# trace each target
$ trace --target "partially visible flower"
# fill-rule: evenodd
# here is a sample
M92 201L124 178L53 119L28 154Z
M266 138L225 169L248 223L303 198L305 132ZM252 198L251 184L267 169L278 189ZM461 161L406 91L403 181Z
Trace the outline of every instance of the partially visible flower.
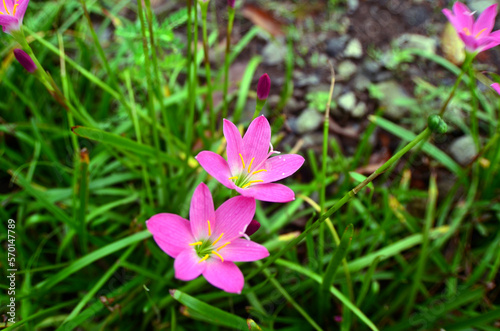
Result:
M163 213L155 215L146 222L147 227L159 247L170 256L174 258L175 278L186 281L193 280L202 274L211 285L231 293L240 293L244 285L244 277L240 270L233 262L249 262L259 260L269 256L268 250L263 246L252 241L242 238L254 215L256 206L254 199L240 196L229 199L225 202L215 211L211 194L207 186L202 182L196 189L191 200L189 221L174 214Z
M3 9L0 3L0 25L3 26L3 31L10 34L12 30L13 31L20 30L27 7L29 3L29 0L3 0Z
M235 0L228 0L228 6L230 6L232 8L236 7L235 6Z
M29 55L21 49L16 49L13 51L14 55L17 60L28 72L33 73L36 71L37 67L36 65Z
M257 89L257 96L259 100L263 100L267 99L270 93L271 84L271 80L267 73L265 73L265 74L261 76L258 82Z
M202 151L196 157L201 166L212 176L228 188L234 189L243 196L252 197L258 200L273 202L288 202L295 199L294 192L289 188L281 184L271 183L289 176L296 172L304 162L304 158L296 154L284 155L269 157L278 152L274 151L270 143L271 137L271 129L268 121L263 115L252 121L243 139L234 123L224 119L223 128L224 135L227 141L227 161L218 154L208 151Z
M261 225L258 221L254 220L252 220L250 224L248 226L245 231L245 235L248 236L250 236L255 233L259 229Z
M491 87L499 94L500 94L500 84L498 83L494 83L490 85L492 86Z
M464 43L467 50L471 52L481 52L496 46L500 44L500 31L491 32L494 26L497 11L497 4L489 6L478 18L474 23L474 12L471 12L467 6L457 1L453 6L453 13L448 9L443 9L442 12L448 19L453 26Z

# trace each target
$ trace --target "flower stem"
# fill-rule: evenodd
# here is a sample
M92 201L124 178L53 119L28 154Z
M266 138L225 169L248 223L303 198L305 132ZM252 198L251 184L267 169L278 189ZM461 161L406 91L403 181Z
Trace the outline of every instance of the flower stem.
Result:
M266 261L262 266L255 270L246 277L246 282L271 264L289 250L299 243L311 232L316 229L328 218L354 197L360 191L376 178L378 176L389 168L411 149L419 143L427 139L431 134L431 130L427 128L422 132L413 140L402 149L394 155L373 173L366 179L346 194L329 209L324 213L321 216L318 220L314 222L297 237L286 244L280 251L269 258Z
M477 113L478 111L478 99L476 93L476 82L474 69L471 62L468 65L469 82L469 86L471 97L472 110L471 115L471 131L474 142L476 146L477 150L479 150L480 146L479 133Z
M235 9L228 5L228 23L227 27L226 46L225 56L224 73L223 99L223 115L222 113L223 118L226 118L228 113L228 96L227 98L229 83L229 71L230 61L231 41L231 37L233 26L235 14Z
M202 15L202 28L203 38L204 58L206 73L207 94L206 101L209 110L209 114L211 127L211 131L215 133L215 116L213 104L213 96L211 78L211 72L209 54L209 49L207 27L207 22L208 6L209 2L200 2L201 11Z
M472 54L467 54L466 59L463 64L462 69L458 77L457 78L455 83L449 96L445 102L442 106L440 110L439 115L442 117L447 108L447 107L449 103L452 99L462 79L462 78L466 71L469 66L471 66L471 63L475 56Z

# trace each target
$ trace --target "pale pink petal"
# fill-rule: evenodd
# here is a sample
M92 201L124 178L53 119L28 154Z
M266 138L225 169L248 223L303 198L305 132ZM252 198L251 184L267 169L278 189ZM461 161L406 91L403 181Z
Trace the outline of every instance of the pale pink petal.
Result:
M210 284L227 292L231 293L235 293L239 294L242 290L244 285L244 279L243 275L237 266L232 262L223 262L214 259L210 259L207 263L206 268L203 273L203 275Z
M205 271L207 265L206 261L199 263L200 259L193 248L184 249L176 258L174 262L175 276L176 278L184 281L188 281L192 280L196 278Z
M293 191L286 186L281 184L269 183L263 184L256 184L251 186L244 189L237 187L236 190L242 195L248 197L253 197L254 199L269 202L281 202L279 203L289 202L295 200L295 196Z
M230 189L234 188L234 184L229 178L231 177L231 173L228 164L224 158L217 154L213 152L207 151L201 151L195 158L200 164L208 173L222 184Z
M262 172L255 175L266 183L277 181L283 178L290 176L298 170L303 164L305 160L302 156L296 154L292 154L286 155L275 156L269 159L265 162L264 168L268 172Z
M495 23L495 19L497 12L497 4L494 4L485 9L478 18L474 24L472 35L478 38L479 36L484 37L488 36L491 32Z
M19 3L19 7L18 5L16 9L15 17L19 19L20 23L22 24L25 13L29 3L29 0L21 0L17 3Z
M227 142L226 152L227 154L227 161L231 170L233 174L239 173L242 168L242 163L241 159L239 155L243 153L243 140L238 129L233 123L228 120L224 119L223 122L223 132Z
M229 245L225 246L217 252L224 258L224 261L241 262L247 262L256 261L268 257L269 253L267 249L263 246L252 241L245 239L239 238L231 241Z
M443 9L442 12L453 26L457 32L462 30L462 25L461 27L460 23L453 13L448 9Z
M13 10L13 3L11 3L15 0L6 0L2 2L0 2L0 11L6 13L4 14L10 13L12 16ZM8 6L7 7L7 10L5 10L5 6L4 5Z
M484 51L497 46L500 44L500 31L496 31L492 33L491 33L489 37L480 39L480 43L482 47L481 47L483 52Z
M208 187L204 183L200 183L196 189L192 197L190 208L190 220L191 230L194 237L197 242L201 238L209 238L208 229L208 222L209 220L212 224L215 220L215 213L213 201L212 196Z
M494 83L490 85L492 86L491 87L499 94L500 94L500 84L498 83Z
M271 129L268 120L263 116L259 116L251 123L243 138L243 155L246 166L248 168L252 159L255 158L252 164L252 170L267 158L269 152L271 136Z
M474 19L472 13L467 6L459 2L456 2L453 7L453 11L461 31L465 28L467 28L471 33L472 31Z
M216 240L223 232L223 235L220 240L222 244L242 236L246 228L253 218L255 213L256 203L254 199L241 196L238 196L230 199L223 203L215 212L215 216L216 218L212 235L212 239Z
M155 241L161 249L171 257L176 258L179 254L182 251L189 247L189 244L194 242L189 221L188 221L177 215L173 214L162 213L152 216L146 223L148 229L152 234Z
M469 36L462 32L457 33L464 43L466 49L473 52L482 50L478 49L479 45L478 44L478 40L474 38L475 37L469 35Z
M0 15L0 25L3 26L3 29L6 33L7 31L5 30L10 30L15 26L17 27L19 22L18 19L9 15Z

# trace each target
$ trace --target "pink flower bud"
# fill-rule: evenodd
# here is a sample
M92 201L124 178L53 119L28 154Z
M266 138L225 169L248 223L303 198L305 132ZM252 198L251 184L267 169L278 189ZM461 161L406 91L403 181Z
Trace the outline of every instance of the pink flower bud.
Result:
M235 0L228 0L228 6L230 6L232 8L236 7L235 6Z
M248 226L245 232L246 235L250 236L256 232L260 227L261 225L258 221L254 220L252 220Z
M271 86L271 82L270 78L267 73L260 77L257 87L257 95L258 99L262 100L266 100L268 98L270 91Z
M28 72L33 73L37 70L37 66L36 65L28 54L21 49L15 49L14 52L15 57L17 60Z

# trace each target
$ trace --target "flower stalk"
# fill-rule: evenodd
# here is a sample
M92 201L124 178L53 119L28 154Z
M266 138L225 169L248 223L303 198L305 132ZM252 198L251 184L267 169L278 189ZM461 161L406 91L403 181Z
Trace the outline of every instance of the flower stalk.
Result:
M234 3L233 1L233 6L229 5L227 6L228 10L228 19L226 41L225 59L224 68L224 74L223 97L223 110L222 117L226 119L228 112L228 99L229 77L230 56L231 48L231 38L235 14Z
M202 18L202 33L204 53L204 58L206 74L207 93L206 102L209 111L209 115L212 132L215 132L215 116L213 102L213 94L211 76L211 71L209 53L209 46L207 29L207 25L208 7L209 1L199 0L201 10Z

